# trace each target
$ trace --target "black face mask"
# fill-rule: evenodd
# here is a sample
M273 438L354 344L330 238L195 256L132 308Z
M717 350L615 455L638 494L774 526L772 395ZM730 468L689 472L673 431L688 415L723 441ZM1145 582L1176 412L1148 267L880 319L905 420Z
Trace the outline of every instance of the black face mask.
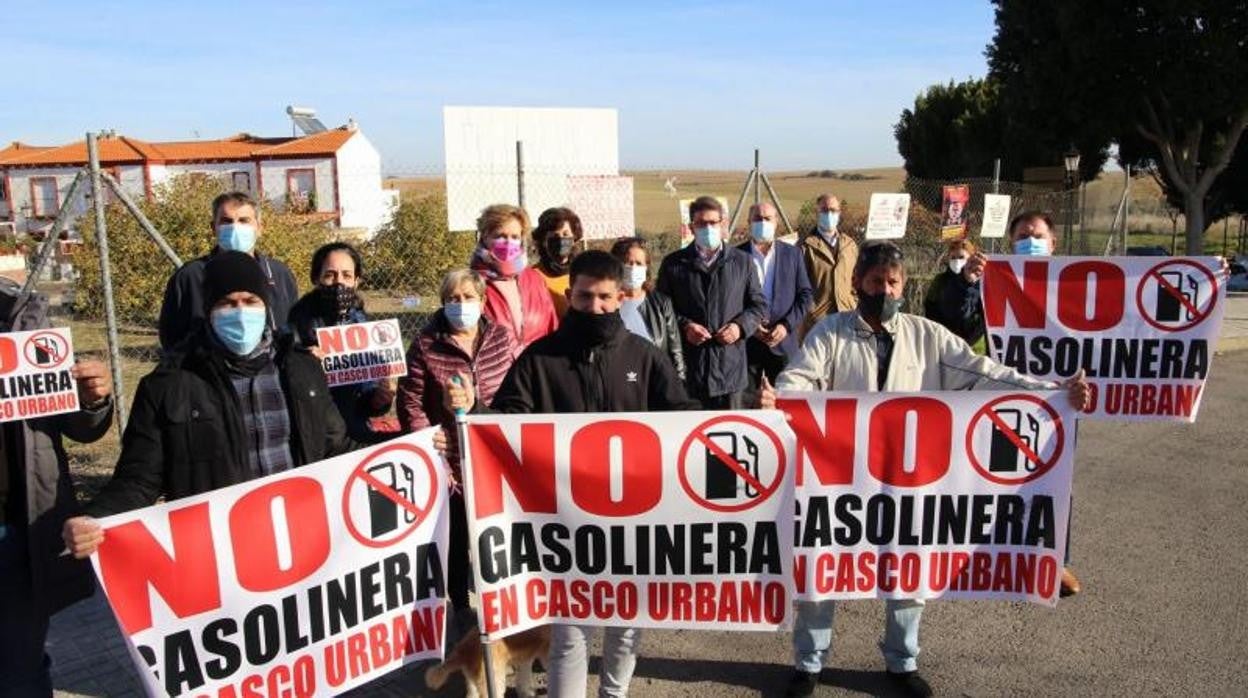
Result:
M877 294L866 294L859 292L858 309L864 318L873 319L883 323L889 322L897 315L901 308L902 300L891 297L882 292Z
M331 285L321 285L316 287L318 311L321 317L329 321L337 321L346 317L352 309L363 306L354 288L347 287L339 283Z
M575 239L569 237L551 236L546 238L543 248L544 254L544 261L551 270L561 273L567 273L571 253L576 243ZM568 262L563 261L568 258Z
M600 345L624 329L623 321L618 311L601 314L592 314L569 308L562 321L563 326L567 327L570 332L584 340L587 345L592 346Z

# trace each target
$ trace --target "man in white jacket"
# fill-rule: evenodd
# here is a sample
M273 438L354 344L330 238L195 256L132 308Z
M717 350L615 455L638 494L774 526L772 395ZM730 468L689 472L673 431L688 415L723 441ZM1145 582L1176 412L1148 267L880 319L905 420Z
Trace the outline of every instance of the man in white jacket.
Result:
M892 243L884 242L863 247L853 271L853 286L859 300L857 309L824 317L806 336L798 356L778 378L776 389L795 391L880 391L1054 389L1058 384L1032 379L972 351L966 342L940 325L919 316L899 312L906 278L901 249ZM918 636L923 600L886 600L885 633L880 645L890 678L904 695L931 696L931 689L917 671ZM831 646L835 602L799 602L793 638L796 669L787 693L791 696L811 696ZM1090 389L1082 373L1068 381L1072 404L1081 409L1090 401Z

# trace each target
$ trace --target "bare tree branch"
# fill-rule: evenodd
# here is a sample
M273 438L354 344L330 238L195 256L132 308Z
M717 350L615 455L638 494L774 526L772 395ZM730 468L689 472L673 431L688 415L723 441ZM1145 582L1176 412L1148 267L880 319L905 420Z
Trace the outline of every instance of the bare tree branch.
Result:
M1190 189L1187 180L1182 176L1173 151L1174 143L1171 132L1163 128L1155 108L1150 99L1144 98L1145 114L1151 126L1151 131L1138 123L1137 128L1141 134L1156 145L1161 156L1162 163L1173 185L1182 193L1186 195Z

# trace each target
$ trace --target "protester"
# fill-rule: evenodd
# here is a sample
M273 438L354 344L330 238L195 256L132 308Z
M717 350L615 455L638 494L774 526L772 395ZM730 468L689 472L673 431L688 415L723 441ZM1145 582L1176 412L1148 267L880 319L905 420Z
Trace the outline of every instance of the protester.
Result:
M512 351L516 355L534 341L552 332L558 325L559 320L542 274L528 267L525 239L529 224L527 215L522 208L505 204L497 204L485 208L477 221L478 244L471 261L471 267L486 279L484 314L488 319L508 329L516 340Z
M797 359L778 377L777 389L861 392L911 392L928 390L1055 389L1058 384L1035 380L973 352L966 342L935 322L900 311L906 277L901 249L884 241L864 247L851 277L859 302L856 310L830 315L810 330ZM886 624L881 648L890 678L905 695L931 696L931 688L918 672L919 626L924 604L923 600L891 599L885 601ZM796 667L787 695L811 696L830 649L835 602L799 602L793 639ZM1092 391L1081 373L1067 382L1071 402L1078 410L1089 404Z
M858 254L858 244L848 235L839 233L841 203L838 197L827 192L817 198L817 224L797 243L806 265L808 277L814 292L811 310L807 313L798 341L822 318L833 313L853 310L857 302L851 278Z
M749 254L724 244L725 215L721 203L713 197L703 196L690 203L690 217L694 230L694 244L669 254L662 262L658 276L657 289L671 299L682 334L686 369L686 384L690 393L707 409L740 409L746 401L743 391L749 386L745 342L767 319L767 304Z
M539 261L533 266L543 278L549 291L557 316L562 318L567 308L568 268L575 248L583 238L582 224L577 214L567 207L549 208L539 216L537 226L533 232L533 241L538 251Z
M310 276L314 288L302 297L291 309L289 315L290 330L298 341L316 356L321 357L317 334L318 328L368 322L363 301L357 291L363 272L363 264L359 252L348 243L335 242L320 247L312 256ZM374 421L389 412L395 396L395 381L391 379L380 380L331 387L330 393L352 439L364 444L375 443L392 437L395 433L376 427Z
M624 265L623 286L626 292L619 311L626 329L651 341L671 359L677 375L682 381L686 379L686 373L681 336L670 298L654 289L654 283L648 280L649 256L645 239L640 237L618 239L610 253Z
M940 324L970 344L977 354L986 354L985 327L982 309L980 284L986 259L969 240L959 240L948 243L944 258L944 269L935 275L926 291L924 299L924 316Z
M182 345L182 351L165 356L158 367L140 381L121 445L121 453L112 478L85 508L87 515L66 520L63 533L66 546L79 558L91 555L103 539L103 531L92 518L152 505L161 497L172 500L221 488L328 458L351 450L357 445L346 436L345 425L331 399L320 362L290 337L278 342L266 322L271 287L259 262L242 252L226 251L215 254L203 268L203 315L209 319Z
M253 256L263 270L270 291L268 304L268 328L282 334L287 326L289 310L298 296L297 286L289 268L279 260L255 252L255 244L262 231L259 206L251 196L242 192L235 191L219 195L212 203L212 225L217 243L209 254L184 263L169 279L159 317L159 339L163 351L171 352L204 322L203 285L205 264L222 251L237 251Z
M534 343L516 361L495 396L489 410L515 414L656 411L698 409L699 403L688 397L669 359L650 341L626 330L618 309L624 297L622 263L603 251L587 251L573 259L570 270L569 309L561 327L553 334ZM587 679L587 640L591 627L556 624L553 629L548 668L549 696L586 696ZM599 696L625 696L635 667L641 630L637 628L610 627L604 630ZM458 384L447 384L448 408L470 410L477 405L468 375L461 373ZM774 406L774 393L766 398Z
M768 318L747 340L747 355L751 389L757 390L764 374L772 383L799 349L797 335L811 306L813 294L801 252L791 244L775 239L778 212L772 204L763 202L750 207L750 239L738 247L750 256L768 307Z
M71 413L0 423L0 454L5 462L0 467L0 696L50 698L53 694L50 672L51 661L45 650L50 615L94 593L94 576L87 562L61 555L60 523L78 510L62 436L83 443L95 442L109 430L113 415L112 386L107 367L100 361L80 360L70 371L77 385L79 410ZM48 300L40 294L29 295L17 308L21 295L18 285L0 276L0 332L37 330L47 327Z
M450 271L442 280L440 297L442 305L412 342L407 352L407 375L399 381L397 409L402 431L414 432L436 424L453 435L455 420L454 412L447 409L443 386L460 373L473 376L477 399L485 403L492 399L514 359L512 333L481 315L486 282L476 272L466 269ZM469 544L465 505L461 488L455 487L450 498L451 523L448 556L448 591L455 615L456 631L464 632L474 620L469 604ZM450 438L446 456L456 482L462 483L458 443Z

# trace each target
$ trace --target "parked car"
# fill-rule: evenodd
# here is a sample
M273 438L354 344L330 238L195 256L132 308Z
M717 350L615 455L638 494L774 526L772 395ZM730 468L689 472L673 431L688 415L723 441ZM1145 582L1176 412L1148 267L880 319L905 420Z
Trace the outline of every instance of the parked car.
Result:
M1153 245L1155 246L1134 246L1126 248L1128 256L1170 256L1170 251L1161 246Z
M1238 261L1233 261L1229 264L1230 276L1227 285L1228 291L1248 291L1248 268L1242 263Z

